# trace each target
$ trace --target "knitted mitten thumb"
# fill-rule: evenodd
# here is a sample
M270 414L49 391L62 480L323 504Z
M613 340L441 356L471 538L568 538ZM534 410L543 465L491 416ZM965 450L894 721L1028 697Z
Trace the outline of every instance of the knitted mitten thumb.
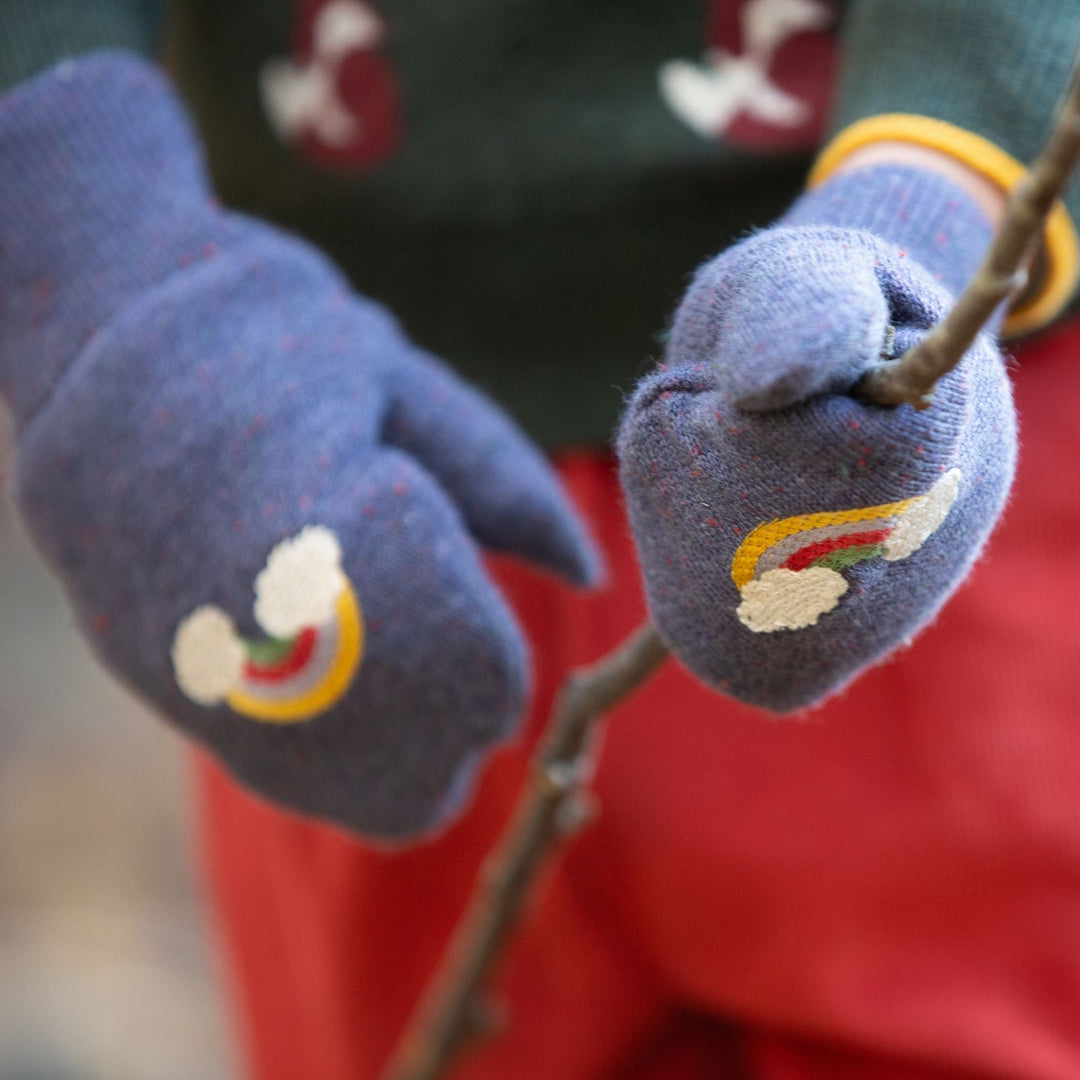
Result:
M12 91L0 103L0 379L18 422L17 497L33 537L66 588L82 630L112 671L258 793L371 836L400 837L431 829L455 814L488 747L512 732L523 710L528 677L525 646L515 620L484 569L478 545L510 551L580 583L595 572L593 550L543 457L497 408L412 344L386 310L354 294L338 270L307 244L259 222L220 210L211 197L189 125L166 80L155 69L122 55L104 54L59 67Z
M968 573L1001 511L1015 470L1016 432L1009 385L992 327L982 333L957 369L942 380L929 410L869 405L852 394L859 377L883 355L899 356L942 316L972 273L991 237L991 226L965 192L932 172L906 167L874 167L844 174L803 196L780 223L739 244L700 268L675 316L663 365L640 384L624 416L619 437L621 473L653 618L672 651L701 679L745 702L780 712L808 707L834 692L925 626Z

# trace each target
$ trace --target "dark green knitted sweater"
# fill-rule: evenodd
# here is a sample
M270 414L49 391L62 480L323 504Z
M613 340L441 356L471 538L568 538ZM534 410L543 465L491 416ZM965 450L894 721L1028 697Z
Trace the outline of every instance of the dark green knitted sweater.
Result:
M545 444L604 443L610 437L623 397L658 352L665 323L694 267L742 232L768 224L798 192L815 142L825 128L833 35L839 33L842 67L832 129L881 112L906 112L943 119L987 137L1021 161L1030 159L1044 135L1080 33L1080 3L1064 0L853 0L847 6L804 0L371 0L176 0L161 32L154 0L0 0L0 86L12 84L65 56L115 45L165 57L196 116L223 201L296 229L341 262L359 290L389 305L414 338L486 388ZM334 121L325 88L346 111Z

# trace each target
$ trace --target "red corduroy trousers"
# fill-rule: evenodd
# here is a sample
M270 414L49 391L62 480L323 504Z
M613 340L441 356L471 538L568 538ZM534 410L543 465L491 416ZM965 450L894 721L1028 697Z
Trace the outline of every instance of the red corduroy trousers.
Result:
M733 703L697 683L675 662L610 716L596 780L602 811L547 875L497 981L510 1016L504 1032L462 1062L459 1080L946 1080L1080 1080L1080 339L1080 321L1072 321L1017 349L1016 387L1022 434L1021 470L1005 518L970 580L913 646L864 676L845 695L801 720L779 721ZM645 616L635 557L611 460L585 452L560 458L561 475L606 550L611 580L599 593L579 594L506 559L491 564L527 630L534 651L535 692L523 739L492 759L463 819L434 841L392 852L358 842L332 829L282 812L244 792L206 759L196 763L206 864L250 1076L259 1080L374 1080L422 990L520 787L525 759L566 671L618 644Z

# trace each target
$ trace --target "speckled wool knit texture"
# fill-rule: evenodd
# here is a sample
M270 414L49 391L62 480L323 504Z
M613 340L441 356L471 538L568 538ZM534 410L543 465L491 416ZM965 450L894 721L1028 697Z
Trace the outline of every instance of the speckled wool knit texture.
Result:
M892 355L899 355L942 317L976 266L991 235L991 227L965 193L943 178L909 167L879 166L842 175L803 196L779 223L726 251L700 268L676 312L662 365L640 383L624 416L619 436L621 473L653 618L671 649L699 678L742 701L780 713L817 704L906 641L930 620L969 572L1002 509L1015 470L1016 430L1008 378L992 330L982 333L957 369L941 381L931 409L868 405L851 394L858 377L879 357L889 325L896 329ZM813 626L753 633L736 617L741 593L732 578L732 560L740 544L757 525L798 515L876 506L924 495L953 468L961 472L958 498L942 524L914 554L897 562L874 557L842 569L849 589Z
M526 649L511 614L482 567L477 543L521 555L580 583L596 573L592 549L544 459L494 406L409 342L388 312L352 293L336 268L309 246L259 222L221 211L211 197L191 128L167 81L156 69L122 54L100 54L47 72L0 99L0 382L19 424L17 496L33 537L66 588L81 628L111 670L184 731L212 750L239 779L273 800L374 837L399 837L433 828L459 807L484 748L513 731L528 687ZM179 691L169 657L177 624L196 607L212 603L230 615L244 636L262 637L252 617L253 582L275 544L316 523L334 531L363 610L368 642L358 675L344 699L311 721L285 725L259 723L222 706L198 706Z

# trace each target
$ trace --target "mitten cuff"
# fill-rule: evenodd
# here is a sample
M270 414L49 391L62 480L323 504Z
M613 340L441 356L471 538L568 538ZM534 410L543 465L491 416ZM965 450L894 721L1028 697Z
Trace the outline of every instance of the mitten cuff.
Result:
M101 53L57 66L0 98L0 297L0 386L22 426L43 402L79 349L101 325L143 289L213 254L229 229L223 216L216 210L193 130L166 78L155 67L125 53Z
M842 131L828 144L815 163L808 182L811 189L828 182L842 162L861 147L884 141L900 141L926 147L950 156L1005 191L1010 191L1024 175L1025 166L988 139L946 122L929 117L903 114L889 114L864 118ZM1003 328L1005 335L1014 336L1034 330L1052 320L1062 309L1074 293L1080 273L1080 248L1075 227L1065 204L1059 199L1048 218L1044 233L1042 257L1037 268L1033 286L1008 313Z
M933 118L947 135L939 148L953 155L970 155L971 148L980 147L974 157L986 163L988 151L1016 163L1032 161L1047 137L1054 112L1069 79L1080 34L1080 5L1074 0L1038 0L1037 4L1006 0L861 0L848 5L842 27L844 64L833 119L833 133L855 130L860 123L903 115L905 127L914 117L922 127L919 138L931 137L922 118ZM1023 319L1018 311L1005 325L1009 334L1027 331L1053 317L1070 297L1072 279L1060 262L1033 305L1023 298ZM1080 221L1080 185L1073 184L1063 198L1074 221ZM903 138L905 134L890 122L889 138Z

